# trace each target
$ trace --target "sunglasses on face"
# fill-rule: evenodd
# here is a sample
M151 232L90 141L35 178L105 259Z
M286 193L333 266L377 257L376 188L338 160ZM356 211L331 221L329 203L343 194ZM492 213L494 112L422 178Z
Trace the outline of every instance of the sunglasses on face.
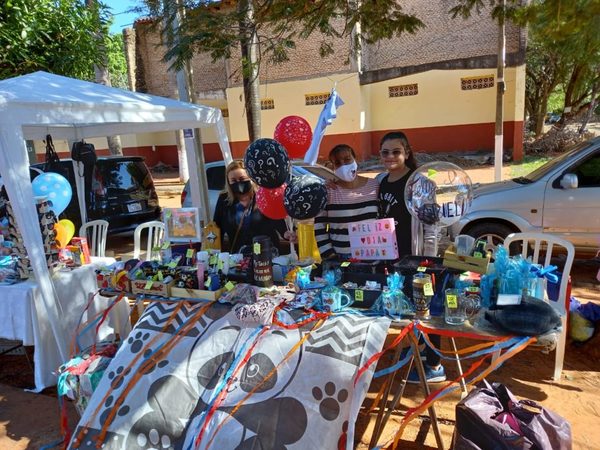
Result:
M403 150L383 150L379 152L382 157L387 157L392 156L396 158L403 154Z

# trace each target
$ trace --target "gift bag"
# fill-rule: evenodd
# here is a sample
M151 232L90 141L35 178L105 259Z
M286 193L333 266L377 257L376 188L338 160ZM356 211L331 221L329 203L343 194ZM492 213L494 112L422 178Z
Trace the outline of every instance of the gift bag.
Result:
M562 417L531 400L519 400L503 385L499 383L490 384L485 379L471 393L456 405L456 423L453 439L453 450L498 449L567 450L572 449L572 438L570 424Z

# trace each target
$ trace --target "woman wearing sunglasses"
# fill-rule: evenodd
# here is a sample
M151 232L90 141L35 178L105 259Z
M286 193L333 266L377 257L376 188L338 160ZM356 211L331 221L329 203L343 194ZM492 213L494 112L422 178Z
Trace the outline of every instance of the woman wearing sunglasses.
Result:
M417 168L417 163L412 149L405 134L399 131L387 133L380 141L380 154L382 162L387 171L378 177L380 182L379 195L379 218L395 218L396 234L399 254L400 258L409 255L426 255L433 256L436 236L433 227L423 226L409 213L404 200L404 194L407 182L410 176ZM426 358L425 371L428 382L441 382L446 380L446 375L439 356L427 346L424 354ZM406 380L411 383L419 383L419 377L414 367ZM430 335L431 341L438 349L440 345L440 335Z

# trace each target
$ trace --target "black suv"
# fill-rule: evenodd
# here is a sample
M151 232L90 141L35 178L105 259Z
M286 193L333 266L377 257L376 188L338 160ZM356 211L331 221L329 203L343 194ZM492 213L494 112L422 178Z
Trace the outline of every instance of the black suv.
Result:
M103 219L109 222L109 233L132 232L138 224L153 220L160 220L160 208L152 177L142 157L134 156L112 156L108 157L100 156L97 160L92 171L91 180L86 180L85 185L89 187L86 196L88 221L99 219ZM77 198L73 163L71 159L60 160L60 165L52 167L51 171L61 174L68 180L73 189L73 196L69 204L60 217L73 221L77 231L81 224L81 220ZM31 166L31 179L35 178L39 173L44 171L45 163L40 163Z

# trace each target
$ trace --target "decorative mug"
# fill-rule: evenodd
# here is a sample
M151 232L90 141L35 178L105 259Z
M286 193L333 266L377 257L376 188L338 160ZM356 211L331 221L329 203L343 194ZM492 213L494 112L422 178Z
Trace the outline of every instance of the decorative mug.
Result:
M473 316L479 307L478 295L471 295L467 292L461 292L457 289L445 289L445 296L444 308L445 314L445 323L452 325L462 325L465 321Z
M341 289L337 288L326 288L321 291L320 305L320 309L327 312L337 312L351 305L353 301L351 297L348 293Z

